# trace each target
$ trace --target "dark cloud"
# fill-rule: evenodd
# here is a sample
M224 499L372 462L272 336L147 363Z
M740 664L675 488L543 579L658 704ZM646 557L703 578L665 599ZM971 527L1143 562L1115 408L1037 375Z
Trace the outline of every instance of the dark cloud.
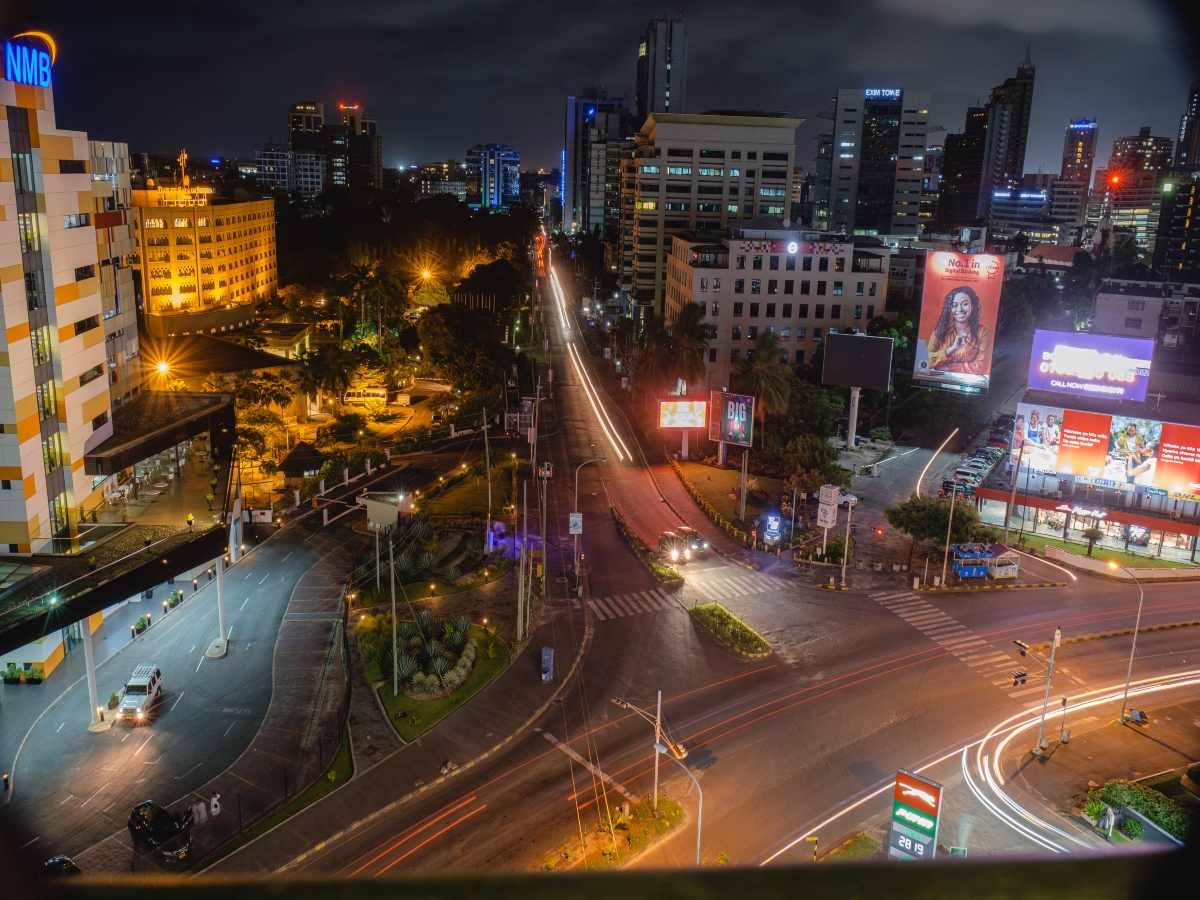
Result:
M358 101L377 116L389 166L458 156L478 141L508 142L522 152L526 166L554 166L562 140L564 96L594 82L632 94L637 40L659 6L630 0L568 4L557 0L399 0L240 0L211 0L118 6L60 0L26 13L28 24L54 32L61 48L55 75L59 122L101 138L127 140L137 150L172 151L185 146L195 155L247 155L284 129L286 107L294 100ZM811 157L820 114L839 87L896 86L933 91L933 121L960 131L965 108L1014 71L1029 44L1038 70L1027 170L1058 168L1064 124L1073 116L1099 117L1102 147L1144 125L1173 136L1196 64L1186 56L1182 31L1162 5L1144 0L872 0L834 4L812 0L692 0L685 7L690 47L688 109L735 106L780 109L809 120L798 132L800 160Z

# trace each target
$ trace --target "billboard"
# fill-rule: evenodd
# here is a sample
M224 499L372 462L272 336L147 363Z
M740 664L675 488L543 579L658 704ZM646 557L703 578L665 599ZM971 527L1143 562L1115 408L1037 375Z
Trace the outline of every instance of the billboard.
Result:
M831 333L825 337L822 376L822 384L887 391L890 387L891 363L893 342L891 338L841 333Z
M709 423L709 439L715 441L721 441L739 446L750 447L752 443L754 418L754 404L755 400L753 396L714 391L711 395L711 406L714 411Z
M902 860L931 859L935 857L943 786L905 770L899 770L896 775L888 850L889 859Z
M914 368L914 384L921 387L979 394L987 392L989 386L994 337L1004 270L1003 256L936 251L928 253Z
M1154 341L1134 338L1037 330L1034 336L1028 379L1029 388L1083 396L1098 396L1139 401L1144 401L1148 383Z
M1067 476L1103 487L1128 489L1149 488L1183 499L1200 499L1200 427L1136 417L1096 413L1025 402L1018 404L1014 429L1012 460L1038 473Z
M659 420L659 428L704 428L707 424L707 401L660 401Z

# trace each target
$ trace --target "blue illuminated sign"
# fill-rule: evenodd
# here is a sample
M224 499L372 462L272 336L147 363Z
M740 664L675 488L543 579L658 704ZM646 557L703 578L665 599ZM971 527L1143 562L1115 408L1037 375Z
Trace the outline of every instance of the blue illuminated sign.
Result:
M900 99L902 96L902 89L864 89L864 96L869 99Z
M11 40L4 43L5 76L6 80L38 87L49 87L51 82L50 74L53 60L50 52Z

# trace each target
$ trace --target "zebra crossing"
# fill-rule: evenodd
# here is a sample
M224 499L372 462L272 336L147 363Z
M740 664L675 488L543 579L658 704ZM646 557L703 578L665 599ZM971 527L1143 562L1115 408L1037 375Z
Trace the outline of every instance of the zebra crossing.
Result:
M1013 689L1011 673L1015 669L1028 667L1020 665L1010 656L995 649L990 642L914 593L890 591L870 593L871 598L923 633L932 640L1007 694L1027 706L1040 706L1042 701L1031 696L1043 694L1044 685L1040 675L1030 671L1026 686ZM1036 680L1041 683L1028 686Z
M720 572L731 571L732 574L706 578L707 574L687 578L687 591L697 593L705 601L726 601L753 594L786 589L794 585L784 579L760 573L720 569ZM664 587L653 590L588 600L589 604L599 621L670 609L683 610L687 606ZM695 602L694 597L687 603Z

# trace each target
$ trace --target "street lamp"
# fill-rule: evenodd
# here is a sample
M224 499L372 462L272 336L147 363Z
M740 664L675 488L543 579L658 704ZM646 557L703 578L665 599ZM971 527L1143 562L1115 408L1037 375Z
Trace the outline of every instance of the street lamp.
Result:
M579 472L582 467L593 462L608 462L606 457L588 459L576 467L575 483L574 512L578 514L578 486ZM574 567L578 585L579 571L579 564L578 533L574 536Z
M656 746L664 741L661 720L661 689L657 695L657 705L655 715L651 716L648 712L618 697L611 698L611 702L617 706L635 713L652 725L655 730L655 742ZM658 759L656 753L654 769L654 790L652 798L652 808L656 811L659 792ZM670 742L671 753L678 759L686 758L687 752L683 746L676 742Z
M951 503L948 521L947 535L946 542L941 579L941 585L944 587L946 583L946 572L950 551L950 542L952 530L953 515L956 500L957 486L957 479L955 479L952 488Z
M696 865L699 869L700 864L703 800L702 790L697 780L686 765L671 755L667 747L660 743L655 741L654 746L656 753L656 763L658 754L666 755L678 764L693 781L697 788L699 797L698 806Z
M1125 713L1127 705L1133 662L1136 651L1136 644L1138 632L1140 628L1140 620L1142 613L1144 598L1144 591L1139 579L1127 567L1119 565L1113 561L1108 561L1108 567L1114 570L1122 569L1134 580L1139 589L1139 603L1132 643L1120 720L1125 722Z

